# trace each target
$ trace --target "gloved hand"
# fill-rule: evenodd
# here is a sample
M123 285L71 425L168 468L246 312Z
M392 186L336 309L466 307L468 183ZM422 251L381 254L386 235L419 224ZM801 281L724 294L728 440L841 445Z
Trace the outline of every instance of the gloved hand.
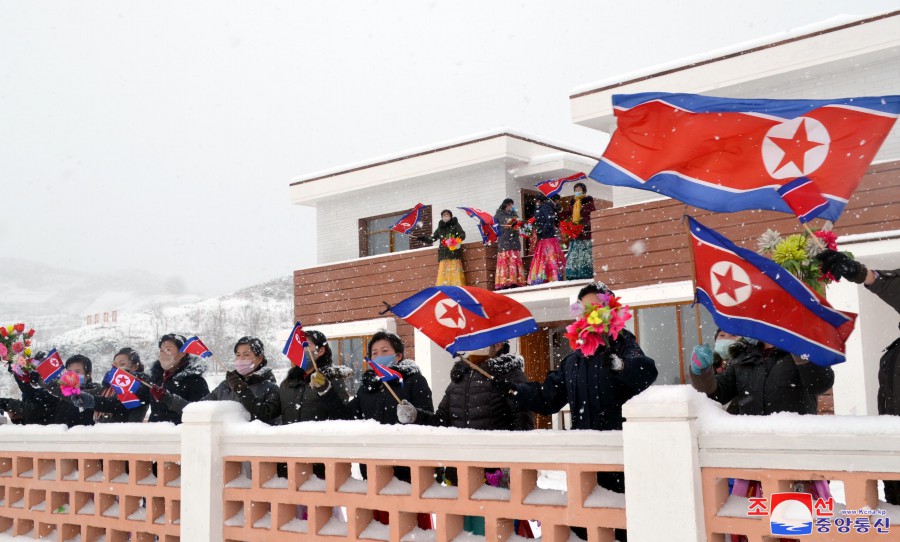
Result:
M238 396L242 396L249 392L249 388L247 383L237 371L228 371L226 374L226 381L230 389L235 392Z
M426 244L431 244L435 241L430 236L424 235L418 235L414 237L414 238L419 241Z
M402 424L407 424L414 423L417 417L417 408L406 400L402 400L397 406L397 413L398 421Z
M71 401L73 405L80 409L94 409L95 403L94 396L89 393L84 392L70 396Z
M508 380L498 377L493 377L490 381L493 386L503 395L507 395L512 396L517 394L517 390L516 385Z
M830 272L837 279L843 278L862 285L868 273L867 268L863 265L844 253L828 249L815 256L821 263L822 274Z
M150 393L154 400L159 401L163 401L164 398L168 393L163 387L155 385L151 385L150 389Z
M700 375L713 365L713 353L711 348L705 344L694 346L692 351L690 368L692 373L696 375Z
M319 371L314 371L310 377L310 387L321 394L328 389L330 383L326 377Z

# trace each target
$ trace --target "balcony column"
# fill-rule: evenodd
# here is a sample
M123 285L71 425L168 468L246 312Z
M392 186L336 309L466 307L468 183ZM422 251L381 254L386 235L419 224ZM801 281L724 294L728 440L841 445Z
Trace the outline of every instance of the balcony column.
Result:
M622 411L626 419L623 430L624 470L626 485L626 517L629 542L658 542L662 540L677 540L681 542L704 542L706 538L697 426L696 421L699 403L707 398L687 386L654 386L626 403Z

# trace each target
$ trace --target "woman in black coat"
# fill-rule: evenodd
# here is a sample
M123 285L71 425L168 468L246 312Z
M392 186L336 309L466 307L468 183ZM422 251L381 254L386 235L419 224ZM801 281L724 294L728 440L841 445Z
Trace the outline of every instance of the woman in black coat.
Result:
M349 367L333 365L332 352L325 335L318 331L310 330L305 333L316 349L316 364L318 372L307 374L301 367L294 366L289 370L279 389L281 400L281 424L285 425L298 422L344 419L349 417L343 405L349 401L349 394L346 388L346 381L353 373Z
M108 382L104 382L102 388L94 398L94 420L98 423L139 423L143 422L149 409L151 400L150 389L142 384L135 394L140 401L140 405L131 409L127 409L118 398L114 390ZM121 349L115 354L112 365L127 372L138 379L144 381L149 381L149 377L144 374L139 354L131 348L126 347Z
M179 396L188 402L199 401L209 393L209 387L203 376L206 367L200 358L179 351L186 341L184 336L176 334L166 334L159 341L159 359L152 364L150 371L151 397L152 395L150 422L171 422L180 425L182 414L180 410L175 410L166 405L164 400L167 393Z

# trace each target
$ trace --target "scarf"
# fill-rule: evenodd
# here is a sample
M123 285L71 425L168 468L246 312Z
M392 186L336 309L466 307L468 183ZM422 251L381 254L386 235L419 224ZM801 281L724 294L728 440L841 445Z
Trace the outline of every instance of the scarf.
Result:
M573 205L572 219L573 223L578 224L580 223L582 218L581 213L582 200L584 196L576 196L575 201Z

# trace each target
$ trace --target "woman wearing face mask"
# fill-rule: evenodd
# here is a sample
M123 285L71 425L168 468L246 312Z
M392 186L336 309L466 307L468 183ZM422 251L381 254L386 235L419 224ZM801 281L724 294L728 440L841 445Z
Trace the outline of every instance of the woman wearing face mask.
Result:
M518 231L513 227L519 218L515 208L514 201L510 198L505 198L494 215L495 223L501 227L497 243L497 260L495 276L495 290L518 287L526 285L526 277L521 256L521 241Z
M239 339L234 346L235 361L233 370L226 373L226 379L207 395L200 400L205 401L235 401L241 403L251 415L251 419L257 419L270 424L280 415L280 399L275 378L270 368L267 367L263 344L258 338L246 336ZM175 410L182 410L190 402L177 396L171 395L167 406Z
M284 425L298 422L343 419L348 417L342 405L349 400L349 394L346 388L346 381L353 373L351 368L333 364L331 349L324 334L315 330L307 330L306 334L315 351L317 372L308 373L299 367L292 366L279 388L282 413L280 423ZM308 350L304 355L311 356Z
M139 423L144 421L151 402L150 389L142 384L135 394L140 401L140 406L127 410L117 396L115 390L105 381L103 387L94 399L94 420L98 423ZM143 367L139 354L133 349L128 346L119 350L114 356L112 366L116 367L127 372L138 379L147 382L149 378L143 371Z
M397 380L382 382L370 367L365 371L355 397L348 404L350 417L357 419L371 419L387 425L394 425L399 423L397 416L397 401L385 387L389 385L397 397L419 409L430 413L434 411L431 389L425 377L419 373L418 367L412 359L404 359L404 344L398 335L382 330L374 334L367 345L368 358L382 366L392 368L401 374L403 378L402 384ZM396 466L393 473L397 479L409 483L411 479L410 467ZM430 529L430 515L419 513L418 524L421 529ZM376 509L373 514L375 519L384 524L388 524L388 513ZM363 478L367 478L366 464L360 464Z
M181 424L181 409L174 409L169 406L174 396L186 402L198 401L209 393L208 385L203 376L206 368L200 358L180 351L186 341L184 335L174 334L166 334L159 340L159 359L151 365L149 382L152 386L150 392L153 399L150 408L151 412L149 422L164 421Z
M564 218L575 224L579 224L583 227L582 232L578 237L569 240L569 249L566 259L565 280L592 279L594 274L591 235L591 224L590 217L595 208L593 197L586 194L586 184L579 182L574 185L575 197L571 207L564 212Z
M713 369L713 353L709 346L699 345L693 349L691 368L691 386L724 405L732 401L734 413L746 415L766 415L778 412L792 412L800 414L817 414L818 409L816 396L827 391L834 383L834 374L831 368L816 365L775 347L755 340L717 332L715 352L728 361L726 368L717 375Z
M554 281L565 280L565 257L563 253L557 236L559 195L555 195L551 199L543 196L538 197L539 204L535 212L535 233L538 240L534 249L528 279L528 285L541 284Z
M460 242L465 239L465 232L450 210L444 209L441 213L441 220L430 238L426 237L429 242L438 242L438 271L436 285L441 286L447 285L452 286L465 286L465 276L462 261L463 246L454 247L446 245L449 240L458 238Z

